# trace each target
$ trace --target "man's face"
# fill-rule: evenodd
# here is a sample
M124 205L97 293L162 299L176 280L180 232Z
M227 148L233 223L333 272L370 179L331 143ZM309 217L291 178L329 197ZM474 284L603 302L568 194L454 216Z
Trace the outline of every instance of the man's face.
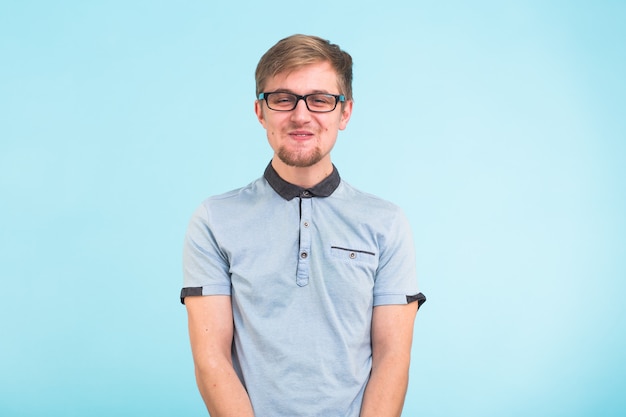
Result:
M266 130L269 143L280 162L292 167L306 168L315 166L326 167L330 166L330 152L336 141L339 130L345 129L349 120L352 109L352 101L338 104L334 111L325 113L315 113L308 110L304 100L300 100L294 110L283 112L269 109L263 100L257 100L255 104L255 111L260 122ZM337 74L328 62L321 62L306 66L291 72L281 73L267 81L264 92L273 92L278 91L304 95L316 93L340 94L337 79Z

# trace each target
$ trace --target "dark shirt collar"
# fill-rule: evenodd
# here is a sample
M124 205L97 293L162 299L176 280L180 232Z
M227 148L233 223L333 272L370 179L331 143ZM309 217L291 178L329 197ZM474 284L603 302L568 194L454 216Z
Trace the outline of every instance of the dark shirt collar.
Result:
M311 188L304 188L290 183L281 178L275 170L270 161L264 173L265 178L273 189L282 197L287 200L290 200L296 197L306 198L315 197L328 197L334 192L339 185L341 181L338 171L334 165L332 173L319 183Z

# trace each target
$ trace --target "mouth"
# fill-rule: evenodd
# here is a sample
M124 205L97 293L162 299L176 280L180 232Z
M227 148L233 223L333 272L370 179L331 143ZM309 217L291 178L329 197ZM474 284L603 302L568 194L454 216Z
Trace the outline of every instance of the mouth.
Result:
M313 133L307 131L298 130L296 131L289 132L289 136L295 139L307 139L313 137Z

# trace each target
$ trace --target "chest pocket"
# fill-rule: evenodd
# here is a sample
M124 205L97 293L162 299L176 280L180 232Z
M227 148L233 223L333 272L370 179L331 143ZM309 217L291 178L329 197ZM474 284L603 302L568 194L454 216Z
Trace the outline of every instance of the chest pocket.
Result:
M351 263L360 264L377 265L378 256L374 252L367 250L332 245L330 249L330 253L333 258L344 262L349 264Z
M353 306L360 308L365 308L371 306L375 281L376 273L378 266L379 256L374 252L366 248L349 245L331 245L328 254L328 261L326 268L331 271L330 276L333 278L328 281L328 285L338 292L345 294L352 294L350 303L355 303L355 300L362 300L363 304L357 303Z

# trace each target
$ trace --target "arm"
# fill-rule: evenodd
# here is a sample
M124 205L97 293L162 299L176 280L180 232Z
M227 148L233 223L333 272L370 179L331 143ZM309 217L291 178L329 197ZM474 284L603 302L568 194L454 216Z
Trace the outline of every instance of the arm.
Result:
M185 298L185 304L187 308L189 331L197 384L210 416L215 417L253 417L253 411L248 395L233 368L231 354L231 349L233 338L233 322L231 302L230 296L191 296Z
M407 388L410 358L414 321L418 306L417 301L404 305L383 305L374 307L372 322L372 369L370 379L366 387L360 417L397 417L401 415Z

